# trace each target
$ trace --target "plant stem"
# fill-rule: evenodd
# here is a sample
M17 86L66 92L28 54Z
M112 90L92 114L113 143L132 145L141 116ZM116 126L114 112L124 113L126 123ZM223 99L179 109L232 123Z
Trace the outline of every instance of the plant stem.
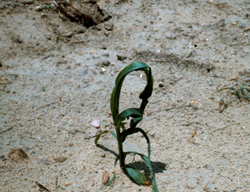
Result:
M124 159L125 161L124 155L122 141L121 137L120 128L118 128L120 127L116 128L116 131L118 143L119 156L120 166L122 169L125 165Z

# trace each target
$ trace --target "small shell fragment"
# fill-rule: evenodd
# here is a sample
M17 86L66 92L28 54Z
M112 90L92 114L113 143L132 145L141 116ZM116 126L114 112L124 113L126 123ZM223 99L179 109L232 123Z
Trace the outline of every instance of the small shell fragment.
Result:
M203 107L204 106L200 103L196 101L191 101L190 103L190 107L191 106L195 109L199 109Z
M65 185L66 186L70 185L71 183L70 182L66 182Z
M167 40L168 39L175 39L176 37L176 35L174 33L170 32L166 33Z
M105 185L109 182L110 178L108 172L106 170L103 172L102 181L103 185Z
M92 126L96 128L100 128L100 121L98 120L94 120L91 124Z

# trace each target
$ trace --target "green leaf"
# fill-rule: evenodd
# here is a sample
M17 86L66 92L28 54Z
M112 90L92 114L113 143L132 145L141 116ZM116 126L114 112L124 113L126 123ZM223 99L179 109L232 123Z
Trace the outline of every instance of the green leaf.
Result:
M205 66L207 70L211 70L211 69L210 65L207 65Z
M124 131L121 133L122 141L123 142L124 142L127 136L138 132L141 132L147 141L148 145L148 156L150 160L151 147L150 146L150 141L146 133L143 129L139 128L131 129L131 128Z
M157 184L156 181L154 173L150 162L150 158L149 158L143 154L135 152L136 151L130 151L126 152L126 155L129 154L136 154L140 156L141 156L141 157L144 161L147 166L148 166L152 176L153 190L154 192L158 192Z
M110 131L106 130L102 132L97 135L95 139L95 145L97 145L99 138L100 140L101 135L102 135L109 132Z
M42 90L44 93L45 91L45 87L43 85Z
M117 139L117 136L114 132L110 131L113 136Z
M119 159L119 154L116 158L114 165L114 168L116 166L117 162Z
M143 111L142 109L134 108L130 108L126 110L125 110L116 117L115 122L115 127L118 128L120 127L122 120L123 122L126 118L130 117L134 118L131 120L130 127L131 125L131 124L135 126L137 124L141 121L143 115Z
M130 177L138 184L141 185L151 185L151 184L143 174L139 171L131 167L127 166L125 166L125 168Z
M140 70L145 72L147 77L147 84L144 90L141 92L140 97L142 99L143 99L140 109L144 109L147 103L147 99L151 96L153 88L153 79L151 73L151 68L147 65L145 63L139 62L134 62L123 69L118 75L116 79L115 84L116 84L113 90L111 97L111 110L114 123L117 116L119 113L119 103L121 88L124 80L126 76L127 75L133 71L135 71Z

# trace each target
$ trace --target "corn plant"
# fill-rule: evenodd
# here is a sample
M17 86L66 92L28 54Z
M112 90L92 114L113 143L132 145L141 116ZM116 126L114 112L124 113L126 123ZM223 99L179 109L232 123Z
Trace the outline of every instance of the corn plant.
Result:
M145 131L141 128L137 127L137 125L143 118L144 110L148 102L148 98L151 96L153 88L153 78L151 72L151 68L144 63L140 62L134 62L123 69L118 75L115 82L115 86L112 93L110 102L111 106L112 117L115 125L116 133L110 131L113 136L115 137L118 143L118 147L119 153L115 161L114 167L119 159L120 166L126 175L136 183L140 185L153 185L153 191L158 192L158 191L154 174L151 164L150 159L151 148L150 145L150 141ZM142 101L140 107L141 108L130 108L123 111L119 114L119 106L120 94L123 82L126 76L133 71L143 71L146 75L147 79L147 83L145 89L140 93L139 97ZM123 151L123 142L126 140L127 136L134 134L140 132L145 138L147 142L148 146L148 152L147 156L143 154L139 153L135 151ZM148 181L148 179L141 172L134 168L130 166L125 164L126 155L130 154L139 155L148 167L151 173L152 181ZM106 130L96 136L95 143L97 145L99 138L100 140L101 135L110 132ZM124 120L131 118L129 128L126 129Z

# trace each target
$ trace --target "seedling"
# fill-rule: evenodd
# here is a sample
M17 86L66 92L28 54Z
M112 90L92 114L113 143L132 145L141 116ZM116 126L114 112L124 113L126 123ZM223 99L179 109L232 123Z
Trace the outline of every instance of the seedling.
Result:
M158 191L154 174L151 164L150 159L150 155L151 151L150 142L146 132L141 128L137 127L137 125L143 118L144 110L148 102L148 98L151 96L153 88L153 78L151 72L151 68L144 63L140 62L134 62L123 69L118 75L115 82L115 86L112 93L110 102L111 106L112 117L115 125L116 133L106 130L96 136L95 143L97 145L99 138L100 140L101 135L105 134L109 132L117 139L118 143L118 147L119 153L115 161L114 167L119 159L120 166L126 175L136 183L140 185L153 185L153 191L158 192ZM119 106L120 94L123 82L126 76L133 71L143 71L146 75L147 79L147 83L145 88L140 94L139 98L142 100L140 108L130 108L123 111L119 114ZM127 136L134 134L139 132L142 133L146 140L148 145L148 154L147 156L143 154L139 153L135 151L123 151L123 142L126 140ZM125 160L127 155L132 154L138 155L142 158L146 165L148 166L151 173L152 181L148 181L148 179L141 172L134 168L130 166L125 164ZM129 119L129 117L132 118L130 122L130 127L126 129L124 120Z
M241 101L242 99L246 99L246 100L250 101L250 89L243 84L242 86L238 87L226 87L219 90L220 91L228 90L232 91L230 93L234 95ZM223 109L219 112L223 112L232 102L236 101L236 99L230 99L229 101L225 101L224 97L223 97L220 102L219 104L223 106Z

